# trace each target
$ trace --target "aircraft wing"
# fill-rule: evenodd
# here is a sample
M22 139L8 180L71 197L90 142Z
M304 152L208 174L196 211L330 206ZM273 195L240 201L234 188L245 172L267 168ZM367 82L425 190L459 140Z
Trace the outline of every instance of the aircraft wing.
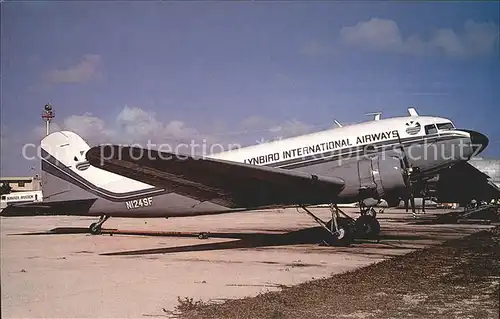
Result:
M96 199L81 199L83 200L59 201L48 201L14 204L16 203L10 204L0 212L0 216L10 217L33 216L53 216L62 215L93 216L88 213Z
M114 173L202 201L209 201L231 208L238 207L255 208L268 206L330 203L344 187L343 179L320 176L280 169L195 156L175 154L153 150L112 145L92 147L86 154L86 158L92 165Z
M493 183L488 175L482 172L468 162L461 162L441 172L439 178L438 187L439 197L441 201L452 202L459 202L460 200L473 199L489 200L491 199L500 198L500 188Z
M492 181L488 181L488 184L491 190L496 194L497 194L497 198L500 198L500 186L496 184Z

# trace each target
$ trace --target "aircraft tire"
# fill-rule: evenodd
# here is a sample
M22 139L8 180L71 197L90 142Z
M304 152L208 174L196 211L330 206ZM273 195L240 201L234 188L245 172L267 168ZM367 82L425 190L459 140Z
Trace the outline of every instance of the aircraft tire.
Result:
M89 230L91 234L96 235L101 234L101 227L96 227L97 223L93 223L89 226Z
M329 233L325 230L325 235L323 239L324 242L331 246L349 246L353 242L354 238L354 231L353 227L351 223L348 219L344 218L338 218L337 221L339 229L341 233L340 235L333 235ZM331 220L327 223L327 227L331 229L333 221Z
M378 238L380 231L380 224L378 220L374 217L369 215L363 215L358 218L355 222L356 236L359 238L364 238L369 239Z
M199 234L198 233L198 238L201 239L208 239L208 233L203 232Z

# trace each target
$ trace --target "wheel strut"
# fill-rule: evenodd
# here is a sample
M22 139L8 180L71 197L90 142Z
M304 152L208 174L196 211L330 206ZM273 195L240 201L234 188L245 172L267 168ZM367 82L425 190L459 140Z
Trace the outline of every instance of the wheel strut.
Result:
M337 205L331 205L331 214L332 218L327 224L304 206L300 207L319 224L323 228L328 232L328 236L322 242L329 245L348 245L352 242L353 236L352 237L353 232L352 228L351 221L340 217L339 214L342 214L346 216L350 219L352 219L344 213L338 209Z
M321 226L330 233L330 234L335 235L337 234L338 228L336 221L336 217L334 220L335 226L335 232L333 228L334 227L328 227L327 223L326 223L314 214L304 206L301 206L302 209L310 216ZM332 212L332 216L333 218L333 214Z
M89 227L91 234L100 234L102 229L102 225L110 218L110 216L104 215L102 215L97 223L92 223Z
M355 221L355 227L357 239L358 238L375 239L379 240L380 225L376 217L377 213L373 206L368 206L364 205L362 201L360 201L360 216Z

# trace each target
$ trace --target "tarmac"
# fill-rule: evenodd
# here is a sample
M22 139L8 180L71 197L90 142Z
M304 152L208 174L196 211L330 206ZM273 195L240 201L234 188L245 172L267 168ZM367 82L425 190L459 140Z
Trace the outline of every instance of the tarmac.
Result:
M439 223L434 216L450 212L445 210L430 210L414 219L402 209L389 209L378 215L382 228L380 241L360 241L349 247L332 247L319 245L311 240L311 234L318 226L309 216L294 209L283 209L223 215L164 219L110 219L104 224L105 232L101 235L86 234L86 228L96 219L77 217L64 217L1 218L1 288L2 318L124 318L169 317L179 303L178 298L217 302L229 299L247 297L352 270L419 249L435 245L450 239L460 238L490 228L494 225ZM317 208L312 211L325 220L329 220L329 209ZM198 232L210 232L209 239L198 239ZM343 209L356 218L356 209ZM175 235L167 232L183 232Z

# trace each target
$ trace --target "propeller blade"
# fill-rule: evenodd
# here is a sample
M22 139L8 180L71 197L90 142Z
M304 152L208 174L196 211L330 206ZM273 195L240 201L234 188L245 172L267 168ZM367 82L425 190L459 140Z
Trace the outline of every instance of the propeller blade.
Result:
M410 163L409 163L405 149L401 141L401 139L399 133L397 134L398 142L399 146L402 152L402 160L406 170L410 168Z
M408 211L408 200L410 201L413 214L415 214L416 210L416 208L413 191L414 193L414 191L410 176L412 169L411 164L410 164L404 147L401 141L401 139L399 133L397 134L398 142L399 146L402 152L402 156L401 160L404 166L404 178L408 191L408 196L405 201L405 208L407 213Z
M416 209L415 200L413 194L411 194L410 199L412 211L413 214L416 214Z

